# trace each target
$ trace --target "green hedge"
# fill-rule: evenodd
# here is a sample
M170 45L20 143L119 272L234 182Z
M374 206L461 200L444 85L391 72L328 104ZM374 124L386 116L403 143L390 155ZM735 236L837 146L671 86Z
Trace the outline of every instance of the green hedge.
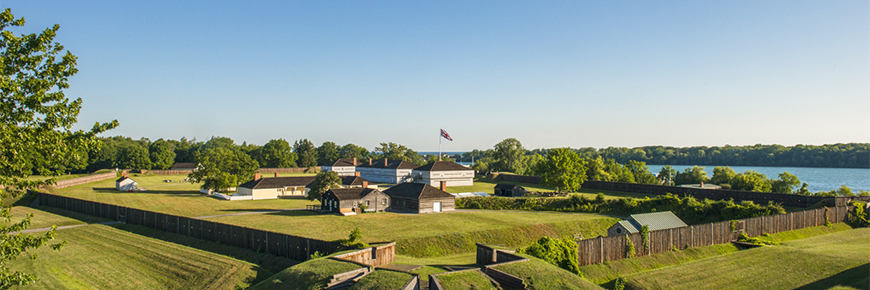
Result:
M567 198L553 197L522 197L518 198L502 197L464 197L456 200L456 207L463 209L554 211L598 213L627 216L631 214L664 211L671 211L687 223L693 224L715 220L728 220L779 214L785 214L783 207L776 204L758 205L750 201L736 203L731 200L711 200L705 199L700 201L692 197L680 198L671 194L642 199L623 198L619 199L605 199L602 193L596 199L590 199L580 195L573 195Z

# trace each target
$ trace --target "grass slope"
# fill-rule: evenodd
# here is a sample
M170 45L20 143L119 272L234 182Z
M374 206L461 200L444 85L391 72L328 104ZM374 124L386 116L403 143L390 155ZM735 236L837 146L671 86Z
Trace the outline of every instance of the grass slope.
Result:
M230 201L208 196L198 191L201 184L192 184L188 182L177 182L187 177L186 175L160 175L132 174L131 178L135 180L140 188L147 188L145 192L122 192L115 189L114 179L105 180L61 189L53 190L61 195L104 203L112 204L176 215L192 217L214 215L263 210L305 208L306 205L313 205L318 203L302 198ZM162 180L172 180L176 182L167 183Z
M244 287L256 276L255 265L228 257L155 239L145 237L111 227L99 225L90 225L82 227L57 231L58 238L68 243L58 252L45 247L32 252L39 255L38 259L32 261L23 257L9 263L10 268L37 275L41 280L32 286L42 289L230 289Z
M349 290L396 290L400 289L409 282L414 276L406 273L386 270L377 270L364 277L350 287Z
M444 289L457 290L496 290L496 289L485 275L478 271L463 271L465 272L449 273L437 276L437 277Z
M474 192L485 192L489 194L494 194L494 187L498 184L510 184L519 185L525 188L530 192L554 192L556 188L538 184L502 181L501 179L495 180L483 177L475 177L473 186L461 186L447 187L446 191L451 193ZM598 193L604 193L607 199L624 198L642 198L648 196L652 197L656 195L648 195L626 192L581 188L576 192L589 198L595 198Z
M793 289L825 289L839 285L866 285L870 254L867 250L867 242L870 238L870 228L861 228L798 240L788 241L779 246L756 248L696 261L677 266L650 271L629 277L627 288L632 289Z
M457 254L445 256L420 258L402 255L397 255L393 264L414 265L420 265L424 267L411 272L418 275L422 281L428 281L428 275L446 272L449 271L443 267L450 266L477 267L476 263L476 252L469 252L467 253Z
M4 225L8 225L19 222L24 218L26 214L33 214L30 225L27 229L47 228L53 225L62 226L102 222L108 221L108 220L87 215L50 207L42 206L35 208L24 206L13 206L11 212L13 216L10 221L6 221L0 220L0 224Z
M530 289L561 289L565 290L582 289L604 289L599 286L575 274L536 258L527 255L519 254L521 256L528 258L530 261L513 263L494 267L495 269L524 279L524 281Z
M361 268L358 264L326 258L317 258L301 263L286 269L255 285L248 289L255 290L269 289L316 290L323 289L330 280L333 275Z

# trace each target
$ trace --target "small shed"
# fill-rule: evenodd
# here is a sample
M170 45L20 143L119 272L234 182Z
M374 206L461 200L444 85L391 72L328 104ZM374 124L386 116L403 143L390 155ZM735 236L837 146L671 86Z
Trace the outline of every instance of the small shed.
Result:
M382 212L389 209L390 203L390 197L384 193L377 189L358 187L352 188L336 188L330 189L322 196L321 209L329 212L333 212L345 215L354 215L357 210L369 212Z
M120 191L133 191L137 190L137 183L125 174L125 175L120 178L116 180L116 189Z
M613 236L640 232L641 226L647 226L649 231L683 227L688 226L684 222L670 211L663 212L657 212L631 215L627 220L620 221L608 229L608 236Z
M494 188L494 196L513 197L522 197L526 194L526 190L522 187L518 185L510 184L497 184Z
M390 197L391 203L389 210L395 212L422 213L433 213L455 211L455 196L443 190L445 186L446 181L441 181L441 189L426 184L418 183L403 183L384 190L384 193Z

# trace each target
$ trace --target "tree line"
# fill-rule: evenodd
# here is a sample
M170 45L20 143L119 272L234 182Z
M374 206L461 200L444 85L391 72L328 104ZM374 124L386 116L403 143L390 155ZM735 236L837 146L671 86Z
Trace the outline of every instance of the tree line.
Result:
M722 146L671 147L665 146L650 146L630 148L622 147L611 147L598 149L590 147L570 149L583 158L590 158L601 157L607 159L612 159L619 163L625 163L631 160L644 162L648 164L675 165L700 165L757 166L803 167L870 168L870 143L841 143L837 144L781 146L783 145ZM493 149L481 150L473 150L460 155L457 160L465 162L484 160L489 164L502 156L497 151L506 148L501 146L514 146L513 148L522 148L518 140L510 138L499 143ZM536 155L544 156L549 151L554 149L536 149L532 150L522 149L513 153L532 159Z
M667 164L661 170L657 176L657 180L664 185L675 185L709 183L720 185L725 189L760 192L769 192L789 194L831 196L853 196L857 195L868 196L870 192L863 190L854 193L849 187L843 185L836 190L813 192L808 191L808 183L803 183L795 176L788 172L782 172L775 178L769 178L765 175L752 170L739 173L727 166L718 166L714 168L712 177L708 177L704 167L696 166L686 168L681 172L677 171Z

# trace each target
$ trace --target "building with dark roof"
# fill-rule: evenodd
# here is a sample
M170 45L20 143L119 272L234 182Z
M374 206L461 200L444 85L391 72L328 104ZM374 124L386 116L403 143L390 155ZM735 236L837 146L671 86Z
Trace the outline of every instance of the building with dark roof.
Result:
M455 210L455 197L442 189L436 188L427 184L415 183L402 183L385 190L384 193L390 197L390 211L398 212L425 213L443 212Z
M647 226L649 231L682 227L686 227L687 225L670 211L663 212L659 212L639 214L630 215L629 219L620 221L608 229L608 236L612 236L624 234L638 233L643 226Z
M398 184L411 181L412 170L418 167L414 164L403 160L395 160L381 159L375 160L369 159L368 163L363 163L356 166L356 171L360 173L360 176L373 182L394 184Z
M120 178L116 180L116 189L120 191L133 191L137 190L137 184L133 179L129 178L129 174L125 172Z
M440 186L442 181L446 182L446 187L455 186L473 186L474 170L450 161L436 161L416 168L412 169L413 182L427 184L433 186Z
M336 172L340 176L352 176L355 174L357 163L357 158L342 158L344 159L339 159L334 162L327 164L321 165L321 171L325 171L327 172L332 171Z
M494 196L511 197L522 197L526 194L526 190L522 187L518 185L512 184L507 184L499 183L494 188Z
M353 215L359 212L382 212L388 210L390 206L390 197L383 192L377 189L361 187L355 187L353 188L340 188L328 190L321 198L321 209L328 212L338 213L344 215Z
M276 177L268 178L261 178L261 174L257 173L254 179L243 184L237 187L237 195L242 196L252 196L252 199L271 199L285 197L307 197L310 185L316 178L315 176L304 176ZM369 181L357 176L347 176L342 178L342 182L340 186L343 188L358 187L376 187L376 185L369 185Z

